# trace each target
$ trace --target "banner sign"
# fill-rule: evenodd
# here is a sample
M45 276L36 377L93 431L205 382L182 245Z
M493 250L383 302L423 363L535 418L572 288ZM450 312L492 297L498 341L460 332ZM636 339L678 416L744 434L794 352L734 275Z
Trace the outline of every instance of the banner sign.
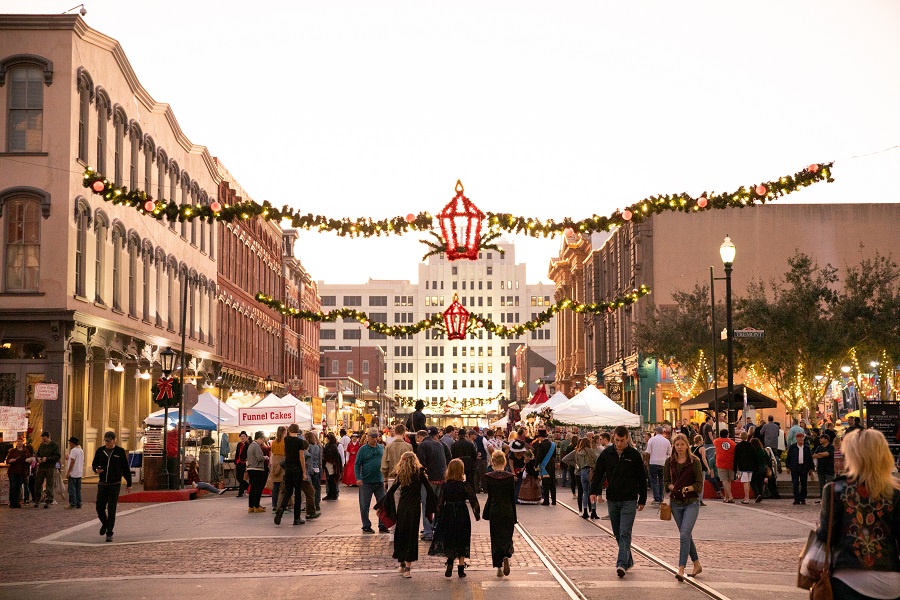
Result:
M289 425L296 422L296 414L294 405L287 407L260 407L238 408L239 427L251 427L255 425Z
M23 432L27 431L28 427L28 422L26 414L26 408L22 407L18 407L0 406L0 431Z
M52 383L38 383L34 385L34 400L58 400L58 384Z
M865 402L865 409L867 428L871 428L879 431L884 435L887 440L892 453L896 456L900 453L900 404L896 403L870 402Z

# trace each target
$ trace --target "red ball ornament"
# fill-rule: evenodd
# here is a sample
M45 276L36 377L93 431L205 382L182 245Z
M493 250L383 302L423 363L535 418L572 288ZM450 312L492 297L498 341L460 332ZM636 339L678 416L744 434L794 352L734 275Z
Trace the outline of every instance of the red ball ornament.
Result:
M369 328L370 324L370 321L367 320L363 322L363 325L367 328Z
M765 185L760 184L756 187L756 191L757 195L762 196L763 196L767 193L767 189Z
M406 222L412 224L416 219L415 215L412 213L410 213L406 215Z
M212 211L217 213L221 211L222 207L221 203L217 201L213 201L210 205L210 207Z
M572 227L569 227L565 228L563 233L565 237L571 237L574 235L574 231Z
M705 197L700 197L697 201L697 203L698 207L703 208L707 207L708 203L708 199Z
M819 167L819 165L817 164L812 164L808 166L808 171L812 173L816 173L818 171Z
M152 212L155 208L156 207L155 202L151 200L147 200L144 204L144 210L147 212Z
M105 188L105 186L104 182L100 180L96 180L91 186L93 191L97 193L98 193L102 192Z
M629 221L631 220L633 215L631 211L627 209L625 209L622 213L622 217L624 221Z

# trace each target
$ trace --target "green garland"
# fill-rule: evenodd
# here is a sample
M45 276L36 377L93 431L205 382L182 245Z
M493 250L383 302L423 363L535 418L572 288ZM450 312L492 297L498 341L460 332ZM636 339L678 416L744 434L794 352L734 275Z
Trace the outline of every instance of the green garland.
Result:
M549 322L561 310L568 309L578 313L596 313L611 312L620 307L633 304L640 298L650 293L650 289L643 284L639 287L611 301L591 304L581 303L567 298L561 299L531 320L524 323L511 326L498 324L479 314L471 312L466 331L472 333L484 329L502 337L516 337L537 329ZM257 301L287 316L301 319L312 322L333 322L339 319L353 318L370 330L390 336L417 334L426 329L445 332L442 313L435 313L415 323L403 325L389 325L383 322L371 321L365 312L345 307L326 312L303 310L286 306L282 302L262 293L257 293L255 297Z
M434 227L432 215L427 212L378 220L365 217L334 219L320 215L304 214L286 205L279 209L266 201L261 204L247 199L234 205L222 204L219 211L213 211L210 205L177 204L170 200L154 199L145 192L116 185L89 167L84 172L83 185L113 204L128 206L156 219L181 222L202 219L228 222L258 218L280 222L286 219L293 228L334 232L343 237L367 237L401 235L410 231L431 231ZM595 215L578 221L566 218L559 222L503 213L486 213L486 223L492 234L502 232L540 237L551 237L570 229L580 233L605 232L631 221L640 222L655 214L678 211L687 212L750 206L771 201L821 181L834 182L831 173L832 163L815 163L794 174L740 188L732 193L702 194L695 198L686 193L650 196L608 216ZM103 184L99 191L92 187L97 182ZM153 202L152 208L147 210L147 201Z

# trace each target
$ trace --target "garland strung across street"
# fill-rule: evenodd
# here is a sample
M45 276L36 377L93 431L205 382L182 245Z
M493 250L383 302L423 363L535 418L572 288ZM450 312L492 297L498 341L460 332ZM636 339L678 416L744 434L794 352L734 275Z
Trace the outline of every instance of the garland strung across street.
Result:
M571 310L577 313L589 313L596 314L613 311L623 306L634 304L640 298L650 293L650 289L643 285L609 302L585 304L567 298L561 299L527 322L514 325L497 324L483 315L469 312L459 304L455 295L454 301L445 313L436 313L415 323L402 325L389 325L383 322L371 321L365 312L345 307L326 312L318 311L308 311L286 306L280 301L261 293L256 294L257 301L287 316L314 322L333 322L338 319L353 318L372 331L390 336L417 334L424 330L429 329L448 335L448 339L464 339L466 335L483 329L502 337L515 337L540 328L551 320L555 314L565 309ZM448 322L446 318L449 312L454 318Z
M438 216L446 248L439 250L464 255L458 257L473 259L470 242L474 239L481 244L480 234L457 240L454 246L448 239L442 214L448 217L455 211L462 217L470 218L469 223L480 233L482 219L492 234L503 232L538 237L552 237L558 234L604 232L631 221L640 222L654 214L673 211L688 212L750 206L774 200L818 182L832 182L832 163L814 163L794 174L740 188L735 191L716 194L705 192L696 197L683 193L649 196L607 216L596 215L576 221L567 217L558 222L503 213L483 213L462 194L463 188L459 181L456 187L457 195ZM214 200L207 205L178 204L171 200L155 199L144 191L116 185L88 166L84 172L83 185L113 204L128 206L157 220L192 221L196 218L229 222L254 218L278 221L288 220L292 228L334 232L343 237L370 237L386 235L401 235L410 231L431 231L435 228L432 215L427 212L376 220L367 217L335 219L320 215L304 214L286 205L279 209L267 201L260 203L248 199L229 206Z

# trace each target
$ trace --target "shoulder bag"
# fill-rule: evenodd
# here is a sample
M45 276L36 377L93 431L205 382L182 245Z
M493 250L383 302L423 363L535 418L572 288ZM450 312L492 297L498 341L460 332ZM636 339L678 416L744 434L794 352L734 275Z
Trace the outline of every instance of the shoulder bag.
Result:
M834 504L836 500L833 483L831 489L831 500L829 508L829 514L827 539L824 544L818 540L815 530L811 531L806 544L800 556L800 562L798 570L797 587L809 590L811 600L833 600L833 594L830 581L830 543L832 535L834 510Z

